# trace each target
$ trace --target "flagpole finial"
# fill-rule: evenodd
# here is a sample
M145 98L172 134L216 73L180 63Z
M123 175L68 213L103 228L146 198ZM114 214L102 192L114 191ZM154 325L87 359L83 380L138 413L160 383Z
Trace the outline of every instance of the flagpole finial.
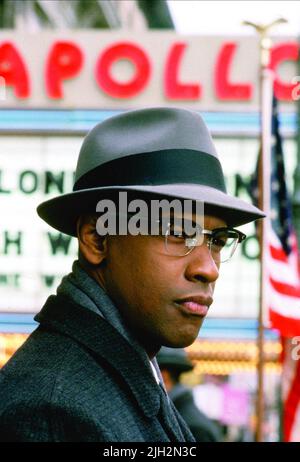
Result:
M286 23L288 22L286 18L281 17L271 22L266 24L256 23L249 21L246 20L242 22L242 25L247 25L253 27L259 35L264 36L265 36L269 33L270 29L277 25L281 24Z
M246 25L251 27L255 29L260 38L261 59L261 63L262 67L268 67L270 60L270 52L272 45L271 39L268 35L271 29L280 24L283 24L289 22L285 18L281 17L276 19L269 23L265 24L251 22L246 20L242 22L242 25Z

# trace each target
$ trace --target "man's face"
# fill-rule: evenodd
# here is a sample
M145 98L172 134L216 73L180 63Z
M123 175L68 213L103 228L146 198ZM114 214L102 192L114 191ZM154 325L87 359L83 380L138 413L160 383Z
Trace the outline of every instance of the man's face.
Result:
M214 286L219 274L219 266L212 258L206 243L194 248L192 252L183 257L173 256L166 253L162 242L163 238L158 236L128 236L112 236L108 237L106 263L103 276L106 291L118 307L130 328L145 347L148 354L153 350L153 356L162 345L173 347L185 347L191 344L196 338L209 306L212 302ZM225 221L211 216L205 216L204 223L205 229L212 229L226 226Z

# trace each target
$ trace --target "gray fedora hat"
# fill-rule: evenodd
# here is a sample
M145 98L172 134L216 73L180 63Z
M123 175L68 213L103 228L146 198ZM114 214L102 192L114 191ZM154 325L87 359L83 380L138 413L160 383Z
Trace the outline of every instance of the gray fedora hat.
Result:
M180 349L176 348L172 348L163 346L160 350L156 356L156 358L160 367L161 368L165 367L182 372L186 372L191 371L194 367L187 354L185 350L181 348Z
M222 168L210 134L203 120L196 112L184 109L163 107L129 111L105 120L94 127L86 136L81 148L77 165L73 192L50 199L40 204L37 209L39 216L51 226L64 233L75 236L77 219L82 214L96 212L96 205L100 199L117 196L118 191L125 190L138 195L148 194L183 199L190 199L204 202L205 213L214 215L225 220L228 226L238 226L266 216L263 212L251 204L227 194Z

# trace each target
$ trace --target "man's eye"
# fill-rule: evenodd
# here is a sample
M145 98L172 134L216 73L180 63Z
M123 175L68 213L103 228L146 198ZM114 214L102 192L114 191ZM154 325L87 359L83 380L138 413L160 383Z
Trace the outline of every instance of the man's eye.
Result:
M224 238L216 237L212 239L212 244L217 247L221 248L225 247L227 240L226 238Z

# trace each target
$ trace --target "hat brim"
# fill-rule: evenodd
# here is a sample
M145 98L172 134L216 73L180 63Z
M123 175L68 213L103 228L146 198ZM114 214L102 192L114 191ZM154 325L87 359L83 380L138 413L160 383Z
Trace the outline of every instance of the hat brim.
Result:
M194 367L192 363L187 359L183 358L178 358L166 357L166 359L163 355L161 358L157 357L158 362L160 369L166 368L175 370L176 371L183 373L184 372L188 372L194 369Z
M184 199L190 199L204 202L204 210L206 215L212 215L224 220L228 226L240 226L264 217L265 215L260 209L236 197L231 196L211 187L192 184L171 184L166 185L143 185L113 186L101 187L76 191L68 194L62 195L46 201L40 204L37 209L38 215L51 226L61 232L72 236L76 236L76 223L81 214L96 212L96 205L100 199L117 197L116 194L120 191L126 191L133 194L139 191L139 196L145 194L149 194L161 197L166 197Z

